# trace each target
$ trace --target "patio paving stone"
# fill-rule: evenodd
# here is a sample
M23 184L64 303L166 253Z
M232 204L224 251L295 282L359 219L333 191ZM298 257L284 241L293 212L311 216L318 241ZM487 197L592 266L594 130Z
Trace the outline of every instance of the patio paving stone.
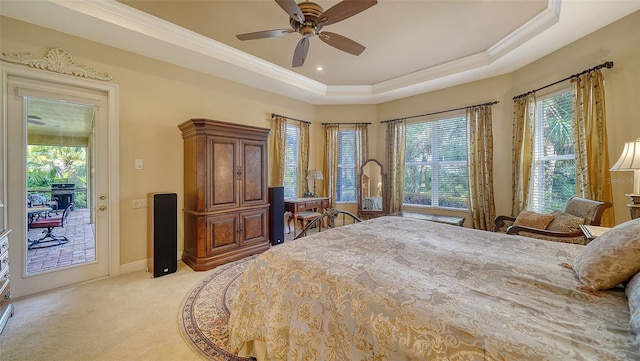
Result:
M65 236L69 239L69 243L43 248L38 248L27 251L27 270L28 274L37 273L61 267L66 267L95 260L95 246L93 230L93 225L89 223L90 219L89 217L90 213L88 209L83 209L77 208L70 212L67 222L63 228L54 228L53 233L57 236ZM38 239L42 237L42 229L30 229L28 233L28 239Z

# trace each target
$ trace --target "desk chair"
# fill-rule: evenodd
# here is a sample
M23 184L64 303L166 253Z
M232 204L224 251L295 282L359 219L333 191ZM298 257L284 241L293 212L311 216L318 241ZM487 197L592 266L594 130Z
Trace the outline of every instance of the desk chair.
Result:
M37 240L29 240L28 249L32 249L37 245L41 245L35 248L42 248L65 244L70 240L65 236L57 236L52 233L55 228L60 227L60 228L64 227L68 219L71 208L73 204L71 202L65 209L61 215L38 219L32 222L29 226L31 228L47 228L42 232L44 236ZM57 244L52 243L55 240Z
M321 213L310 211L303 211L305 212L298 213L296 216L296 220L294 220L294 222L299 220L301 223L301 229L305 229L305 228L309 222L311 222L317 218L321 217L322 215ZM318 230L320 233L322 226L322 222L320 222L316 225L318 226ZM294 236L295 238L295 233Z
M304 226L302 230L298 235L293 238L296 240L306 236L309 229L316 226L320 227L325 221L328 228L335 228L335 219L339 216L337 215L343 214L343 226L345 223L345 215L351 217L354 221L351 223L361 222L362 220L353 214L347 211L336 209L330 209L321 214L316 216ZM317 213L315 212L308 212L311 213Z

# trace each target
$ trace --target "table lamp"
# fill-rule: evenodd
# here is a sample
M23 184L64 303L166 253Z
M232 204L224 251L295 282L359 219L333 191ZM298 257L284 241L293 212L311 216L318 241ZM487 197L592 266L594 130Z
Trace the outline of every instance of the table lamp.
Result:
M309 170L307 176L307 180L312 179L313 181L313 197L317 196L316 191L316 180L323 180L323 175L321 170Z
M609 171L634 171L634 183L633 192L626 195L631 198L631 202L628 206L630 210L631 218L635 219L640 217L640 137L634 141L628 142L625 143L622 153L618 161Z

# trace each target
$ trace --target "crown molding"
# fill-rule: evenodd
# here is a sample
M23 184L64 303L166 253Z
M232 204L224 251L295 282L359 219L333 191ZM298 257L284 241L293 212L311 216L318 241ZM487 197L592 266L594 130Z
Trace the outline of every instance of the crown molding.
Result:
M298 94L287 94L297 99L301 95L298 91L305 91L318 98L313 102L348 103L353 101L369 103L374 99L387 100L394 93L404 94L409 88L420 88L420 84L469 70L486 66L512 49L517 47L554 24L558 21L561 0L549 0L549 7L540 14L490 48L483 52L452 61L372 85L329 85L321 83L211 39L115 1L93 2L81 1L82 4L107 12L112 16L101 17L132 31L138 31L189 51L193 51L228 64L233 64L240 69L281 83L278 88L292 86ZM274 90L273 86L262 87L253 80L239 82L268 90ZM71 7L68 1L52 0ZM238 77L234 76L228 80L238 81ZM81 7L72 6L77 10ZM93 11L83 11L88 14ZM308 100L303 95L302 100Z
M485 51L490 61L494 61L507 54L528 41L559 22L560 18L560 12L562 0L549 0L547 8L539 14L508 35Z
M385 81L367 85L336 85L324 84L158 18L113 0L94 1L90 0L41 0L36 8L27 1L4 1L0 7L0 14L165 62L313 104L370 104L384 102L477 80L515 70L590 32L640 8L640 3L620 3L614 8L600 2L576 3L559 0L548 0L547 9L484 51ZM590 19L591 28L583 27L585 16Z

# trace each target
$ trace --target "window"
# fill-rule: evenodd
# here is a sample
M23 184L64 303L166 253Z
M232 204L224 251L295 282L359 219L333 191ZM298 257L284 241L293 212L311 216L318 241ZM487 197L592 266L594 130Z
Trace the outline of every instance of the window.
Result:
M294 125L286 124L286 131L285 153L284 170L284 197L289 198L294 198L298 197L297 181L298 179L298 157L300 145L299 143L300 139L300 128Z
M573 141L573 116L571 94L569 88L538 99L536 111L534 138L534 158L532 164L532 178L530 196L530 208L534 211L544 213L554 210L563 210L568 199L576 194L576 184L575 161Z
M405 171L403 204L411 205L468 209L467 144L466 116L460 115L452 117L444 118L436 120L410 124L406 126Z
M338 162L337 191L336 202L356 202L356 184L355 149L355 130L339 130L338 148Z

